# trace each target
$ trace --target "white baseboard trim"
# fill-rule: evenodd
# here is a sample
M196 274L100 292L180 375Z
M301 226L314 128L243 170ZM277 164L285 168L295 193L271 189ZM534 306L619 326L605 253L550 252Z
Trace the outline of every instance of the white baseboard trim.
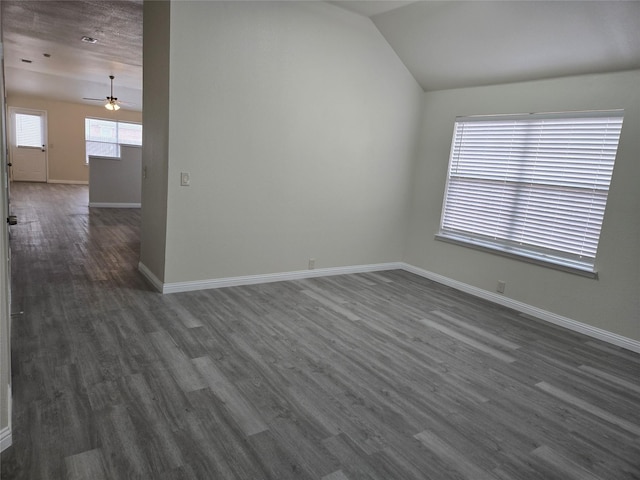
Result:
M360 273L398 269L402 269L401 263L384 263L382 264L356 265L357 266L336 267L308 270L294 271L278 273L243 276L197 281L166 283L162 285L162 293L174 293L198 290L219 288L275 282L346 274Z
M156 290L160 293L164 293L163 288L163 282L158 279L149 268L140 261L139 260L138 266L138 270Z
M603 341L640 354L640 342L605 330L582 323L577 321L509 298L502 295L484 290L414 266L402 262L400 268L420 276L453 288L518 311L536 318Z
M89 183L88 181L70 180L63 180L49 179L48 178L47 183L58 184L80 185L88 185Z
M266 283L319 277L400 269L420 276L455 289L512 309L539 319L559 326L626 349L640 354L640 342L633 339L616 334L512 299L496 293L490 292L414 266L403 262L396 262L317 269L253 275L194 281L163 283L140 261L138 269L158 292L165 294L210 289Z
M101 208L141 208L141 203L121 203L99 202L90 202L88 207Z
M10 427L6 427L1 430L0 431L0 452L4 451L6 449L12 445L12 434L11 429Z

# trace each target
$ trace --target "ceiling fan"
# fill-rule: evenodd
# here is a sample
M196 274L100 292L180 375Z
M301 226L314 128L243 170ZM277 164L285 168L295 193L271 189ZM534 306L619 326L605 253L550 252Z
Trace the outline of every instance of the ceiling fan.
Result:
M127 102L118 101L117 97L113 97L113 81L115 77L112 75L110 75L111 89L111 94L106 97L105 108L109 110L115 111L121 109L120 104L127 104ZM83 100L96 101L105 101L104 99L83 97Z

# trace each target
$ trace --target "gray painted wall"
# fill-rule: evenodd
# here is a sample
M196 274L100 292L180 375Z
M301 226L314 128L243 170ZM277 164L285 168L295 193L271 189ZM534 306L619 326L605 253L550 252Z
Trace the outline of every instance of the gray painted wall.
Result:
M571 77L541 81L433 92L424 94L424 118L412 192L410 220L404 259L407 263L490 292L495 292L498 279L506 281L506 297L636 340L640 340L640 213L640 161L640 70L620 73ZM596 260L599 280L590 279L434 240L439 226L454 121L455 117L467 115L605 109L625 109L624 122Z
M142 159L142 148L133 146L121 146L121 158L115 159L110 159L98 157L89 157L89 202L90 206L97 204L103 205L107 204L120 205L141 205Z
M302 270L307 268L309 258L316 258L316 268L398 261L402 256L408 209L407 197L421 112L422 90L370 20L323 2L176 2L171 5L171 55L168 205L165 282L178 282ZM180 187L180 172L191 173L191 187Z
M163 2L145 2L145 90L145 145L142 163L151 170L143 185L143 227L142 260L161 281L172 283L302 270L313 257L318 268L402 261L492 293L499 279L507 282L505 297L640 341L640 200L638 187L640 147L640 71L634 71L424 93L370 21L321 2L176 2L169 7ZM625 121L596 263L601 278L594 280L433 240L439 224L453 124L456 115L534 112L625 108ZM191 173L191 187L180 187L180 172ZM170 39L162 32L170 25Z

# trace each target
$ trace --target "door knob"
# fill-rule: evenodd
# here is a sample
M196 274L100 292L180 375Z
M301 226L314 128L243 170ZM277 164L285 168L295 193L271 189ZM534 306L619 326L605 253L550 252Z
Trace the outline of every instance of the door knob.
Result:
M15 225L18 223L17 218L15 215L10 215L7 219L7 223L10 225Z

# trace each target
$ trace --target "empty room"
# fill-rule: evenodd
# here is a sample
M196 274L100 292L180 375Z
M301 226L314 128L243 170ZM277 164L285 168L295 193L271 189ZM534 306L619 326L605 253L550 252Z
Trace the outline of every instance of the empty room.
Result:
M8 217L0 237L0 438L2 479L598 480L640 479L640 1L17 1L1 2L3 73L1 205Z

